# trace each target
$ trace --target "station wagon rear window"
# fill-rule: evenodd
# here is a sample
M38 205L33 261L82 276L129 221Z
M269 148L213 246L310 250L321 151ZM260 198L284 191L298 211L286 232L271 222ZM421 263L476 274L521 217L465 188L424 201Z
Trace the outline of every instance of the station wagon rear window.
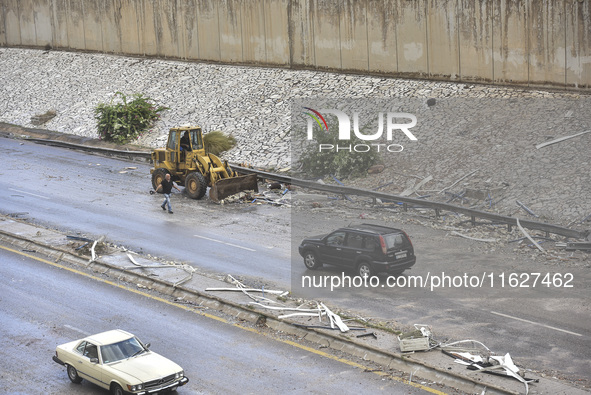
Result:
M389 234L381 236L384 238L388 250L393 249L400 249L405 247L406 245L405 239L403 235L401 234Z

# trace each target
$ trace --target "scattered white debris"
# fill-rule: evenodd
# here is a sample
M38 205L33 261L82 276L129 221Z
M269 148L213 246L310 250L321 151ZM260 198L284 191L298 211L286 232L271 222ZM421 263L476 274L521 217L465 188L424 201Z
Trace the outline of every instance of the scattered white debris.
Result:
M535 145L536 149L539 149L549 145L553 144L582 135L591 132L591 130L586 130L588 131L581 132L576 134L555 139L547 142L542 143Z
M495 239L484 239L472 237L465 235L455 231L452 231L450 234L454 235L468 239L483 242L496 242L499 240Z

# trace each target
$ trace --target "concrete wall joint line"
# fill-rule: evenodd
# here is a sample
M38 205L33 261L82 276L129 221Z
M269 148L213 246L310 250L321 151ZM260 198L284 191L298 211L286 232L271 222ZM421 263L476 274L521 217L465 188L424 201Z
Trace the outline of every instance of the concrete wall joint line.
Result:
M426 72L429 77L431 75L430 68L430 58L429 54L430 48L430 43L429 24L428 17L429 13L428 12L429 0L425 0L424 3L424 12L425 26L426 48L426 57L427 61L426 62L427 68Z
M339 48L339 55L340 61L339 65L340 69L343 69L343 46L342 27L343 29L342 22L343 18L345 18L344 11L344 7L341 2L338 2L339 6L337 12L339 17L338 20L338 25L339 23L338 29L339 41L341 44Z
M460 0L456 0L455 7L456 5L456 30L457 32L456 37L458 45L458 52L457 56L458 66L458 76L457 78L461 80L463 76L462 69L461 52L462 54L461 38L461 34L460 23L461 13Z
M366 32L366 36L369 40L369 21L367 13L369 8L370 7L366 7L365 10L365 22ZM370 71L370 47L369 43L366 47L367 57L367 71Z
M219 6L216 6L216 13L218 21L218 25L217 23L218 29L217 35L218 39L218 60L221 61L222 59L222 48L221 33L222 29L221 28L221 24Z

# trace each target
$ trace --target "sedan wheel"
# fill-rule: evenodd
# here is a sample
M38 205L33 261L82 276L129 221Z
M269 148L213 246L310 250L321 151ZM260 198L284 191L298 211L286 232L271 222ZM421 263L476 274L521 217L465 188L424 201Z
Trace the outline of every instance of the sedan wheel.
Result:
M77 384L81 382L82 380L81 376L80 378L79 376L76 369L72 366L71 365L67 365L67 373L69 378L72 382Z
M322 266L322 265L317 259L315 253L311 251L307 251L304 256L304 260L305 266L309 269L313 270L318 268Z
M111 394L114 395L124 395L123 389L117 384L113 384L111 387Z

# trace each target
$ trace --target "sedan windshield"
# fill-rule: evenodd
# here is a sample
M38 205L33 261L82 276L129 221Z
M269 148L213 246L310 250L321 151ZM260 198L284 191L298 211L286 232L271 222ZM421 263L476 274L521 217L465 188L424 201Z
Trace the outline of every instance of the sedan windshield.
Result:
M139 354L145 350L143 346L136 337L134 337L123 341L109 345L103 346L101 348L101 354L103 363L109 363L132 357Z

